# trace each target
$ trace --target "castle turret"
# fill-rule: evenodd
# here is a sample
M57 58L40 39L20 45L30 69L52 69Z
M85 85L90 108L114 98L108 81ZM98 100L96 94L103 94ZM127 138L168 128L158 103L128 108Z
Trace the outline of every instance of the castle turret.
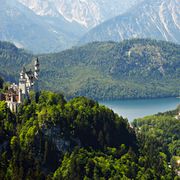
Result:
M19 89L19 96L18 103L22 103L22 91L23 90Z
M29 100L29 95L30 91L34 89L37 93L38 91L38 78L40 70L39 66L39 62L38 58L37 58L34 63L34 71L31 70L31 69L28 71L27 72L24 66L20 73L19 84L19 86L15 84L13 84L9 87L7 92L5 93L4 100L6 100L8 106L13 112L17 112L17 107L18 109L19 104L23 103L25 99ZM3 97L0 93L0 100L4 99L3 98Z
M34 83L33 81L34 87L34 91L37 92L38 92L39 88L38 83L38 79L40 70L40 66L38 58L35 60L34 67L35 71L34 72Z
M35 61L34 66L35 71L34 74L35 79L38 79L40 68L38 67L40 66L39 63L38 57Z
M11 103L15 102L14 101L13 94L11 94Z
M27 93L26 89L27 91L26 86L26 80L25 76L26 70L24 66L22 70L20 73L19 86L19 90L20 88L22 90L22 94L26 95Z
M24 66L22 70L20 73L20 79L24 79L25 78L25 74L26 70Z

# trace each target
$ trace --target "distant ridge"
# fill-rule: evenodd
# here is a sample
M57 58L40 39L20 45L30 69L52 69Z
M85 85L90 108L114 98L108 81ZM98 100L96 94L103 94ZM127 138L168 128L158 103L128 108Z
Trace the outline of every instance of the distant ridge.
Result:
M22 48L28 49L34 53L41 53L58 52L62 50L70 48L78 43L79 39L91 28L104 21L112 17L125 11L141 0L133 0L133 2L130 0L123 1L119 3L119 0L111 0L113 1L105 0L82 0L84 1L76 0L18 0L0 0L0 41L8 41L14 43L17 47Z
M11 0L3 1L5 0L0 0L1 4L0 7L0 40L13 42L16 46L30 50L35 53L50 52L57 52L64 49L69 48L76 43L84 31L84 28L78 24L74 22L70 23L61 16L52 18L53 17L41 17L36 14L31 10L17 1L18 0Z
M115 41L121 41L125 39L140 38L148 38L160 40L171 41L180 44L180 5L179 0L147 0L149 1L144 1L124 14L111 19L103 23L89 31L80 41L81 44L94 41L106 41L110 40Z
M41 63L40 84L41 88L50 90L63 92L67 97L82 96L87 96L96 99L111 99L134 98L149 98L156 97L179 96L180 72L180 64L179 60L180 54L180 45L163 41L150 40L144 39L137 39L135 40L127 40L120 43L112 42L98 42L90 43L80 47L77 47L57 53L46 54L38 56ZM12 46L2 45L5 43L0 43L3 48L0 48L0 70L6 78L18 77L19 68L22 63L31 64L32 55L25 52Z

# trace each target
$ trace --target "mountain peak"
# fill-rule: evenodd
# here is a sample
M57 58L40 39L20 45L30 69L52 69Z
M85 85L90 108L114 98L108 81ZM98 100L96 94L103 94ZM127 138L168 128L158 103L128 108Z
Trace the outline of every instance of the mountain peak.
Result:
M136 6L124 14L121 15L107 21L94 28L85 35L81 40L83 43L91 41L104 41L108 40L119 41L126 39L137 38L149 38L161 40L171 41L176 43L180 43L180 3L176 0L152 0L148 1L144 1L139 5Z
M76 22L85 27L89 29L90 28L95 26L108 19L112 17L120 14L124 12L129 8L142 0L128 0L125 2L119 2L119 0L112 0L111 2L107 0L17 0L32 10L38 15L43 16L49 16L54 17L63 16L67 21L72 22Z

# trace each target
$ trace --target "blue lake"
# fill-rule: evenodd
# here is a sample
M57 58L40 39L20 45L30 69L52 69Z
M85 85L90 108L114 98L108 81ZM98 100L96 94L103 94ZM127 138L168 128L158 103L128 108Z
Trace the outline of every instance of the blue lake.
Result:
M114 111L116 113L124 117L124 118L128 118L129 121L131 121L136 118L142 117L155 114L159 112L164 112L166 111L175 109L180 103L180 98L175 98L175 97L173 98L165 98L151 99L147 99L129 100L116 100L100 101L99 103L104 105L108 107Z

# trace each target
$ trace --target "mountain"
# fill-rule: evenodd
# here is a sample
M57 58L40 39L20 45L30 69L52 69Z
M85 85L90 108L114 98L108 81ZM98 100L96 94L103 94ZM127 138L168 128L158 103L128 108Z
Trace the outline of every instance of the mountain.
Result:
M44 16L56 17L63 16L67 21L72 22L74 21L87 28L91 28L106 20L123 13L124 12L128 9L142 0L128 0L124 1L114 0L109 1L107 0L17 0L35 12L37 15Z
M78 24L74 22L70 23L61 16L55 18L47 17L42 17L37 15L31 10L15 0L0 0L1 5L0 8L0 39L4 41L9 41L15 43L19 47L23 48L28 49L36 53L43 52L59 51L66 48L71 47L72 44L76 43L80 36L84 32L83 28Z
M13 42L17 47L28 49L35 53L40 53L57 52L71 47L75 45L79 40L90 28L95 26L105 20L123 12L133 5L137 3L142 0L128 0L127 2L119 3L118 4L118 0L113 0L112 2L99 0L98 2L94 1L86 0L87 1L73 0L66 1L64 0L26 0L0 0L1 5L0 8L0 40Z
M42 87L47 89L59 91L59 90L63 92L68 96L87 96L96 99L108 99L131 98L178 96L179 94L179 88L177 85L180 81L180 64L179 60L180 54L180 45L173 44L160 41L138 39L134 40L124 41L120 43L110 42L99 42L91 43L81 47L72 48L72 49L55 54L43 55L39 57L39 58L42 63L42 71L41 76L43 81L42 83Z
M41 66L41 71L39 80L41 88L50 90L63 92L67 97L82 96L87 96L96 99L111 99L134 98L166 97L169 96L179 96L179 86L176 85L180 83L180 64L179 60L180 54L180 45L175 44L162 41L149 40L143 39L138 39L134 40L127 40L120 43L112 42L94 42L81 47L77 47L58 53L39 55L39 58ZM3 77L16 77L16 82L18 79L19 73L21 66L18 67L13 65L19 62L19 56L16 56L16 52L14 53L13 58L10 54L2 43L3 48L0 49L0 60L1 62L0 67L3 71ZM23 61L27 61L28 66L30 67L29 57L25 57ZM16 51L20 54L20 50ZM7 64L11 64L7 68Z
M125 39L140 38L151 38L153 39L171 41L176 43L180 43L180 5L179 0L147 0L149 1L144 1L131 9L127 12L122 15L118 16L107 21L94 28L87 33L80 41L80 43L85 43L95 41L105 41L110 40L117 41L121 41Z

